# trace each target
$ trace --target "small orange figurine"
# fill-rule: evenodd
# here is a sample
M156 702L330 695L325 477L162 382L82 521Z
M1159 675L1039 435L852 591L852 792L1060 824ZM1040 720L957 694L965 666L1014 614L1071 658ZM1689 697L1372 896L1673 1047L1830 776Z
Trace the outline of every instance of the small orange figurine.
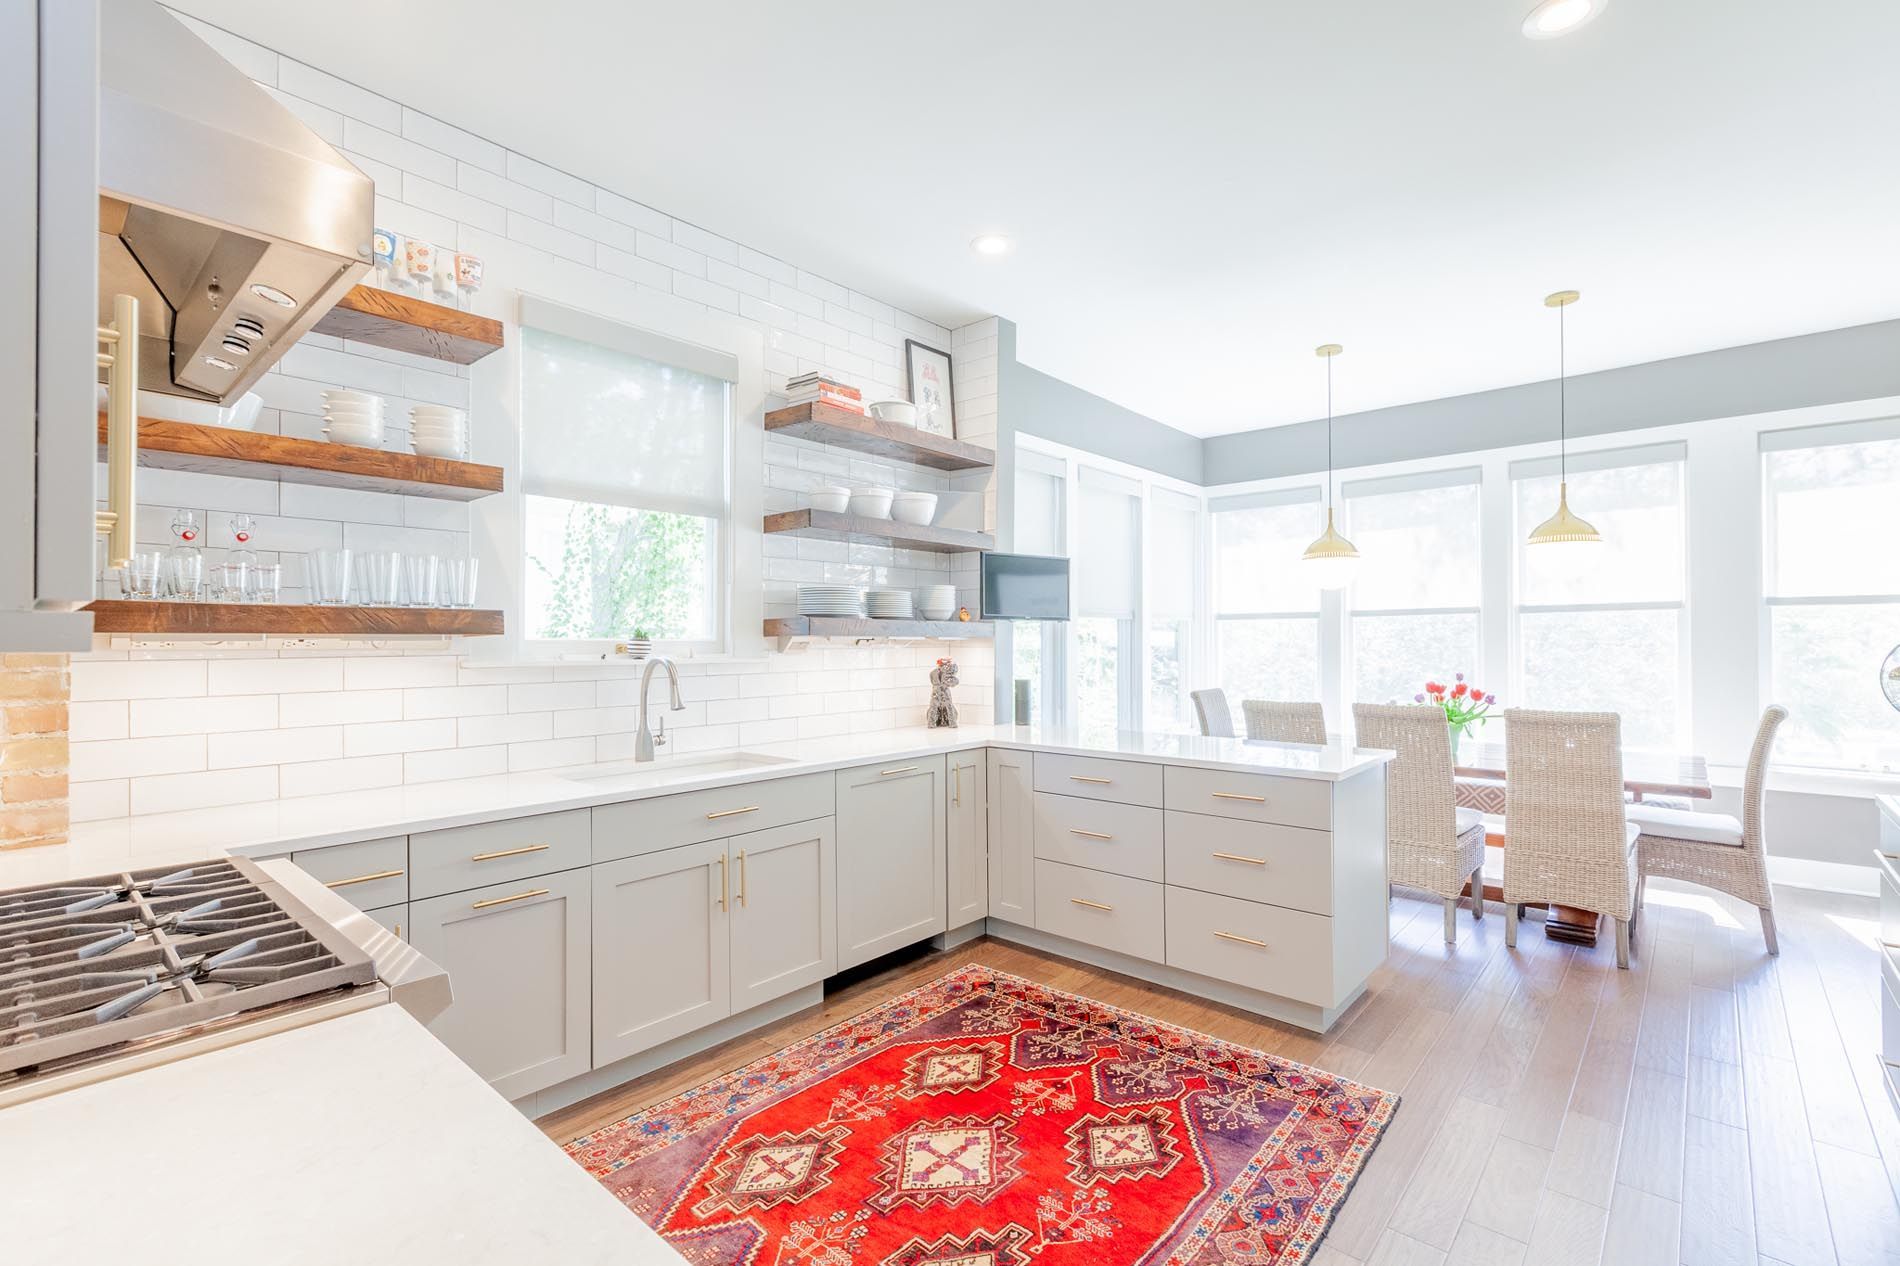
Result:
M957 614L957 619L961 622L970 622L972 617L967 607L959 607Z

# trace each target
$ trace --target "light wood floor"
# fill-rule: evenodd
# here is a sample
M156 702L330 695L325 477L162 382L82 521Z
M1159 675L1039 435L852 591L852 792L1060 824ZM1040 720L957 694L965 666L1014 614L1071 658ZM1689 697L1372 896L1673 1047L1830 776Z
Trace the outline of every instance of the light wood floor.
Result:
M1456 950L1445 948L1438 904L1398 897L1391 908L1391 952L1363 1000L1320 1038L1165 989L992 940L922 957L836 991L817 1008L540 1121L557 1142L576 1137L754 1059L965 962L978 962L1295 1059L1404 1095L1400 1109L1331 1230L1313 1266L1550 1264L1812 1266L1900 1261L1900 1125L1884 1094L1878 1051L1877 914L1873 900L1778 889L1782 956L1765 955L1753 910L1697 890L1652 883L1631 972L1616 971L1608 937L1591 951L1546 940L1536 919L1525 922L1516 951L1505 950L1500 909L1475 926L1463 911Z

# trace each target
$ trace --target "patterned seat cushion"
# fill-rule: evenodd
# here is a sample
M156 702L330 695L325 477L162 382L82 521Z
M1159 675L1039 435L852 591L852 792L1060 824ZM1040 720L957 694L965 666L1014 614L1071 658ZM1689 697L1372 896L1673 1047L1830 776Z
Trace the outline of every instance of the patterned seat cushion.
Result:
M1503 780L1462 777L1454 778L1455 788L1455 804L1461 808L1475 809L1482 814L1501 815L1506 812L1505 784Z

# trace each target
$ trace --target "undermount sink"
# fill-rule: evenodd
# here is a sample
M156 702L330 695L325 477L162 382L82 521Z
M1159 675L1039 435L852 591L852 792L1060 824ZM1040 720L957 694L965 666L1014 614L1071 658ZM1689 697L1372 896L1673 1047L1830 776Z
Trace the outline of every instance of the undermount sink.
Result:
M791 763L793 758L740 751L693 757L662 757L652 762L616 761L561 772L560 776L573 781L587 782L634 777L649 777L658 780L747 771Z

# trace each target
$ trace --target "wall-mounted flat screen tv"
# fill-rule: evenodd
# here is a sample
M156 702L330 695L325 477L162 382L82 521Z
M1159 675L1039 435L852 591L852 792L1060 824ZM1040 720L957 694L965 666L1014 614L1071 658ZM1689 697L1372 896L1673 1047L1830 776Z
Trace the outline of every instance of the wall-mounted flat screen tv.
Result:
M981 556L981 592L982 618L1016 620L1066 620L1070 618L1070 560L1066 558L1019 554L986 553Z

